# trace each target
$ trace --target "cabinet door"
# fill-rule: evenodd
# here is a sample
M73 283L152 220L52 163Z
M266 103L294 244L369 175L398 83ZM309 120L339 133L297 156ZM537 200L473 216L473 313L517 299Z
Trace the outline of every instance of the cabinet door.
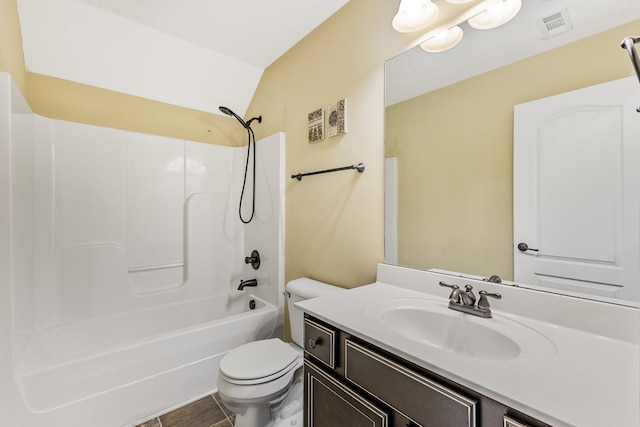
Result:
M304 370L305 374L305 427L334 427L338 426L361 427L388 427L389 423L387 413L331 377L305 360Z
M476 427L476 401L460 394L415 372L396 362L354 342L347 338L346 343L345 366L345 377L360 387L379 398L401 413L424 426L433 427Z

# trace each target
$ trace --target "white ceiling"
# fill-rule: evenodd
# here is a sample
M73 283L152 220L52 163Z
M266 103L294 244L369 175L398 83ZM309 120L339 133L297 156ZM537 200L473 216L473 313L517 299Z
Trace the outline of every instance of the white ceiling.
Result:
M325 20L344 4L347 0L326 0L320 1L300 0L113 0L78 0L83 2L203 47L264 69Z
M226 0L18 0L26 68L30 71L185 107L219 114L218 105L225 105L244 116L264 69L345 4L349 0Z
M464 32L464 37L460 44L452 49L441 53L428 53L416 47L389 60L386 65L386 104L391 105L500 67L636 19L640 19L640 0L523 0L523 6L519 14L511 21L505 25L491 30L474 30L465 23L461 25ZM566 7L573 30L548 39L544 38L538 23L539 19L562 9ZM621 54L625 54L618 44L610 49L620 49ZM635 33L628 36L637 36L640 32L640 26Z
M185 107L219 114L218 105L226 105L243 117L264 71L268 66L345 4L348 0L96 0L18 0L26 68L34 72ZM507 25L493 30L477 31L462 23L465 35L460 45L449 51L437 54L426 53L417 47L387 62L387 105L393 104L527 57L640 17L640 0L523 0L523 7L519 15ZM574 30L545 41L538 26L537 19L567 7Z

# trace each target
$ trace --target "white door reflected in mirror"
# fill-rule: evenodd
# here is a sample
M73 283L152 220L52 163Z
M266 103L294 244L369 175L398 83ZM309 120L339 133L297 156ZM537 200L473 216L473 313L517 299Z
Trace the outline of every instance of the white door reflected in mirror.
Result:
M640 115L635 110L640 100L637 80L634 76L514 106L514 281L606 297L638 301L640 294L640 164Z

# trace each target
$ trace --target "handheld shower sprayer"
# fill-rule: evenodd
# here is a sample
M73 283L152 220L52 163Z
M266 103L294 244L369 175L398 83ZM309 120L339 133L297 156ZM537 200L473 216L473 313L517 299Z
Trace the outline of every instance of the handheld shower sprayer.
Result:
M237 114L227 107L223 106L219 106L219 110L224 114L231 116L237 119L242 125L245 129L249 129L250 126L252 122L256 120L257 120L260 124L262 120L262 116L254 117L250 119L250 120L246 122L239 116Z
M255 189L256 171L256 159L255 136L251 127L252 121L262 122L262 116L253 117L246 122L239 116L229 108L224 106L219 106L219 110L224 114L234 117L247 131L248 135L248 147L243 184L240 198L238 211L240 220L245 224L250 223L254 216L255 212L255 195L256 187ZM252 142L253 142L253 183L252 187L253 195L251 215L248 220L245 220L242 215L242 205L247 178L247 175Z

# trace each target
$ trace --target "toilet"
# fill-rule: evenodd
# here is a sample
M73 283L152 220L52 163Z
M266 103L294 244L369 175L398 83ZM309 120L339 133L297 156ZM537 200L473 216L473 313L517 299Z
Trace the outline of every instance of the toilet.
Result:
M307 278L300 278L287 283L286 288L288 296L287 300L291 329L292 343L287 343L277 338L255 341L240 346L227 353L220 362L218 382L218 394L223 403L236 414L235 427L273 427L302 425L303 351L303 312L295 307L293 303L339 291L344 289Z

